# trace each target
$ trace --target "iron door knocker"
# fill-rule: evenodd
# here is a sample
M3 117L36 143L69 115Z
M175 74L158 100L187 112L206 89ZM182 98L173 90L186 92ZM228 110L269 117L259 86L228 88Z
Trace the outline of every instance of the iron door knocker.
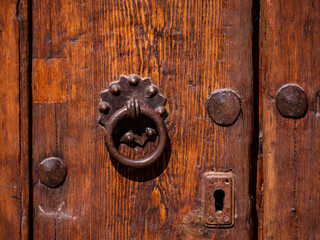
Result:
M129 76L120 76L119 80L110 84L108 89L101 92L100 94L101 100L99 104L99 110L101 114L98 122L105 128L105 134L106 145L111 157L115 159L124 165L129 167L140 168L148 167L158 160L163 154L166 148L168 137L167 130L163 121L167 116L167 112L164 106L167 99L161 95L157 87L153 85L150 78L141 79L138 75L131 75ZM143 135L146 138L150 137L157 134L159 139L156 149L149 156L139 159L132 159L125 156L120 153L114 138L121 121L133 121L142 115L154 122L156 130L148 127ZM125 143L132 143L134 140L134 135L130 132L126 132L123 137Z

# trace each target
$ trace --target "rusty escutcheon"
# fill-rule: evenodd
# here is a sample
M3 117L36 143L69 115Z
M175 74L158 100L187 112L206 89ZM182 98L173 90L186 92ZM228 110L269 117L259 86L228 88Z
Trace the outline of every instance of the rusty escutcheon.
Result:
M234 176L232 173L218 172L206 172L203 177L203 193L202 197L203 207L203 212L204 224L208 227L223 227L225 228L234 226L234 218L235 212L234 205Z

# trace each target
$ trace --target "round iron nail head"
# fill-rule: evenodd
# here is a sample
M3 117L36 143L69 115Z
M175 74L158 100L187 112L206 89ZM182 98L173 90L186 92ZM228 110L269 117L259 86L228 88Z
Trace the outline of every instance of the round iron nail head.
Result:
M49 187L53 188L57 187L63 183L65 179L65 177L67 173L67 165L62 159L55 157L51 157L45 159L40 163L38 168L39 170L39 178L42 183Z

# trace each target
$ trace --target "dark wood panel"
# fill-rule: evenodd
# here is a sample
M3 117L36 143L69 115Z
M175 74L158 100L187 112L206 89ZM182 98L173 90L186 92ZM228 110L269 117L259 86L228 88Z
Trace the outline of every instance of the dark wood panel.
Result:
M319 122L319 98L320 82L319 78L320 68L320 48L319 44L320 16L320 2L316 0L303 0L291 1L285 0L277 1L263 0L262 4L261 21L261 71L263 102L263 170L264 174L263 185L264 192L263 199L264 203L263 232L263 239L319 239L319 203L320 197L319 172L320 168L319 159L320 149ZM275 97L279 88L285 83L292 83L299 84L304 90L308 98L309 107L305 117L297 120L285 118L277 111L275 104Z
M35 239L247 239L252 237L252 205L249 188L251 177L250 166L251 158L253 102L252 93L252 45L251 2L245 1L95 1L33 0L33 69L42 69L38 64L47 61L66 61L66 71L56 79L51 77L60 64L44 64L49 74L43 74L39 71L33 73L38 92L47 91L51 98L33 99L33 155L35 174L34 179ZM165 168L134 171L112 164L104 145L103 130L97 125L99 92L122 74L129 75L134 73L144 77L150 76L168 99L167 108L170 116L166 119L172 149L167 155L167 164ZM201 178L204 172L211 171L232 171L236 177L236 215L235 226L230 229L206 229L200 220L201 200ZM236 123L229 127L215 126L205 111L205 101L212 91L221 88L231 88L242 98L242 112ZM64 183L60 188L50 189L39 182L37 165L46 157L59 156L68 164L68 173ZM61 76L65 76L66 86L66 102L56 101L60 89ZM41 86L48 81L56 88L51 92Z
M0 239L28 239L29 235L29 139L29 95L28 72L28 8L27 1L9 1L5 0L0 2L0 106L1 111L0 118L0 179Z

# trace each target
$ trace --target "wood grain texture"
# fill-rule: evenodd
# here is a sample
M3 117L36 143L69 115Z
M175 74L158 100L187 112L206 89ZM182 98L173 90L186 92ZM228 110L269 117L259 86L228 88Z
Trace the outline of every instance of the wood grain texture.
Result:
M33 102L33 157L35 169L34 182L34 239L232 239L252 239L252 204L249 187L252 176L250 172L253 117L252 78L252 44L251 1L222 0L206 1L103 1L33 0L33 59L66 59L66 103ZM166 123L171 143L163 169L131 170L111 163L103 139L104 131L97 125L99 92L120 75L138 74L143 77L151 77L160 90L168 99L167 107L169 114ZM209 229L204 227L201 220L201 178L204 172L211 171L232 171L236 179L236 215L235 226L230 229ZM242 112L236 123L228 128L214 125L205 111L205 101L211 92L221 88L232 88L242 99ZM49 189L38 181L37 164L50 155L60 157L68 163L68 173L64 184L60 188ZM48 79L38 78L40 84Z
M33 103L62 103L66 102L67 89L66 76L66 59L33 59L32 78L32 85L33 87L32 91Z
M319 174L320 138L319 133L320 123L319 100L320 81L319 77L320 69L320 40L319 36L320 26L320 2L315 0L300 0L294 1L282 0L278 1L268 0L263 0L261 8L261 69L263 104L263 167L264 177L263 182L264 196L263 239L320 239L319 224L320 215L319 211L320 193ZM275 104L275 97L279 88L285 83L292 83L299 84L307 94L309 107L306 116L300 120L286 119L277 112Z
M29 101L28 68L28 8L27 1L10 1L5 0L0 2L0 104L1 113L0 118L0 212L0 239L28 239L29 235L29 148Z

